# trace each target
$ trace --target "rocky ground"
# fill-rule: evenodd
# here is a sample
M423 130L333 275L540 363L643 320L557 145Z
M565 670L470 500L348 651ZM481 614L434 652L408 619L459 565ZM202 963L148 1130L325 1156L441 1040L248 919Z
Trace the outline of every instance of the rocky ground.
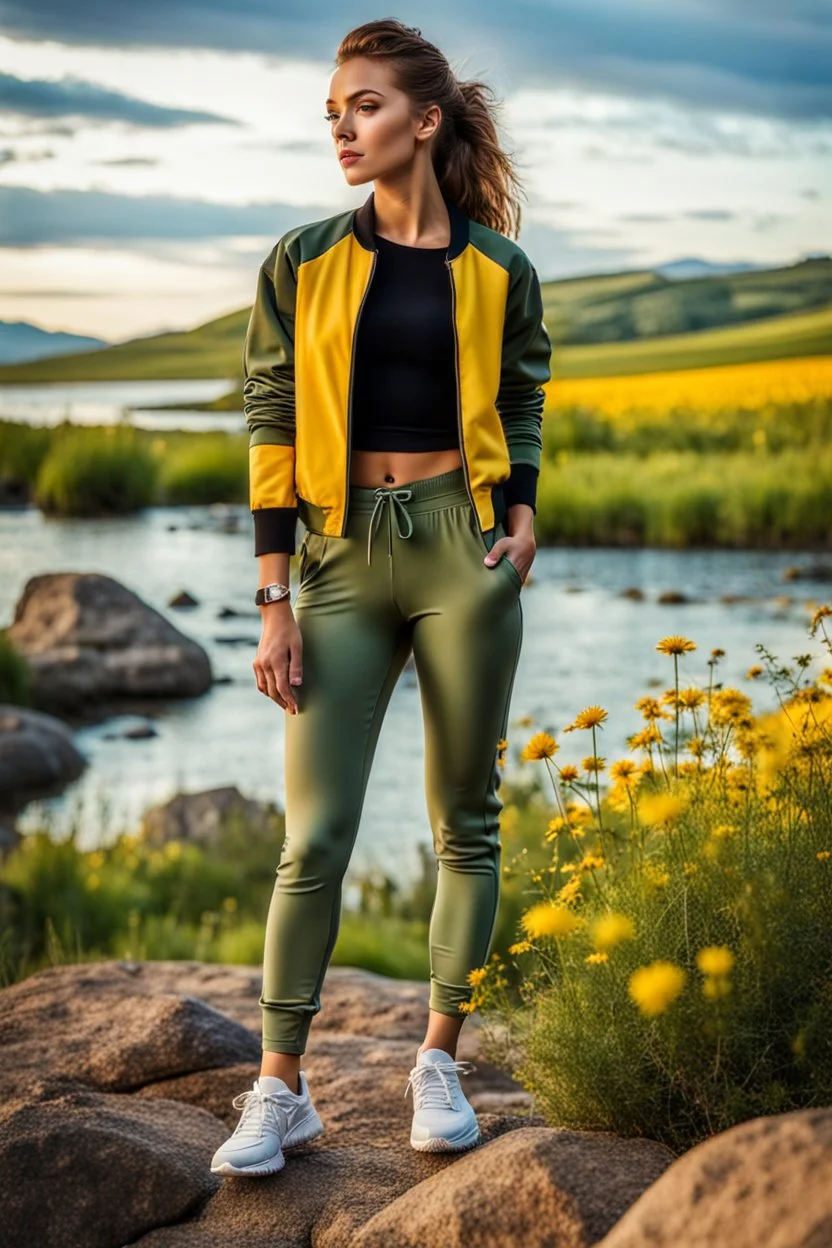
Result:
M832 1112L818 1109L745 1123L676 1159L655 1141L545 1127L522 1089L479 1057L477 1016L465 1021L458 1055L478 1065L462 1082L480 1118L484 1141L468 1154L418 1154L409 1147L411 1101L402 1095L426 1019L429 986L331 966L304 1063L326 1132L307 1146L288 1152L285 1170L266 1179L217 1178L208 1170L212 1153L239 1119L231 1098L250 1087L259 1069L259 969L185 962L104 962L47 969L0 993L0 1245L48 1244L52 1248L192 1246L411 1248L499 1245L628 1248L644 1245L821 1248L832 1241Z

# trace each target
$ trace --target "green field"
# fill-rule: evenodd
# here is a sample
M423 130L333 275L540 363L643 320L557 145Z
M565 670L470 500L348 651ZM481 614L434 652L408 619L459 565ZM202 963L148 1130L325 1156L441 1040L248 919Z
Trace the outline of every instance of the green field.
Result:
M672 282L648 271L552 281L543 285L545 317L553 343L553 377L573 378L633 374L829 353L832 342L832 261L818 258L785 268ZM241 384L241 352L249 311L245 308L190 330L144 337L105 349L0 367L0 384L43 383L68 381L238 378ZM208 407L219 410L240 410L240 385Z

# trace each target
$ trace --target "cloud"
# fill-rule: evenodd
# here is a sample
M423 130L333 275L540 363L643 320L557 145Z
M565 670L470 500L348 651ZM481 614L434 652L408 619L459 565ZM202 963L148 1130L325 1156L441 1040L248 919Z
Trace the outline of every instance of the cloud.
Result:
M332 210L319 204L291 206L277 202L238 205L164 196L127 196L103 191L75 190L39 191L28 187L0 186L0 247L112 245L116 247L156 240L193 242L232 236L264 236L276 238L293 226L332 215Z
M655 0L558 0L461 0L451 6L425 0L415 18L424 36L440 46L455 66L462 54L471 64L472 76L490 75L492 69L525 86L568 86L630 97L661 98L689 107L805 121L828 121L832 116L832 20L825 0L795 0L787 6L775 0ZM1 25L11 37L107 47L209 49L332 63L339 40L352 26L368 19L364 4L348 3L340 7L286 0L266 6L259 0L142 0L141 4L106 0L3 0Z
M139 127L170 128L198 124L239 125L236 120L211 112L159 106L76 78L66 77L58 81L44 80L25 80L0 72L0 109L3 113L42 118L72 117L103 122L117 121Z

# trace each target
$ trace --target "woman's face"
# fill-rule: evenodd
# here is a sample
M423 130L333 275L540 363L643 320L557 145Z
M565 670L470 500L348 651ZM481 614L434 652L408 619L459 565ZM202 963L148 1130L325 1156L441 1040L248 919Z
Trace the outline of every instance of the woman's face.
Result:
M441 111L438 106L430 106L421 117L416 115L409 97L392 84L392 67L386 62L364 57L351 59L338 68L332 75L326 107L337 157L346 149L358 153L359 159L339 160L347 182L351 185L359 185L380 177L388 177L406 169L412 164L418 144L429 140L436 132L441 120Z

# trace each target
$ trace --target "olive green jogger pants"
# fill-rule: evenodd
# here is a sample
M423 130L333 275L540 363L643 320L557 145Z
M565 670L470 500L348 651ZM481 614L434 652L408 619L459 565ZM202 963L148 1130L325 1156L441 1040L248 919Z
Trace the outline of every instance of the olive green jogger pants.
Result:
M498 743L505 735L523 631L520 573L505 555L493 568L483 563L487 549L459 469L394 487L350 486L346 537L307 532L300 548L300 583L293 609L303 641L303 684L295 688L299 714L285 716L285 835L266 924L261 1004L264 1050L304 1054L312 1018L321 1009L320 992L339 928L342 883L353 849L378 736L390 696L412 651L424 722L427 807L438 866L438 879L429 932L431 1008L459 1019L459 1004L470 1000L469 972L488 960L500 890L501 853ZM499 523L490 541L507 533Z

